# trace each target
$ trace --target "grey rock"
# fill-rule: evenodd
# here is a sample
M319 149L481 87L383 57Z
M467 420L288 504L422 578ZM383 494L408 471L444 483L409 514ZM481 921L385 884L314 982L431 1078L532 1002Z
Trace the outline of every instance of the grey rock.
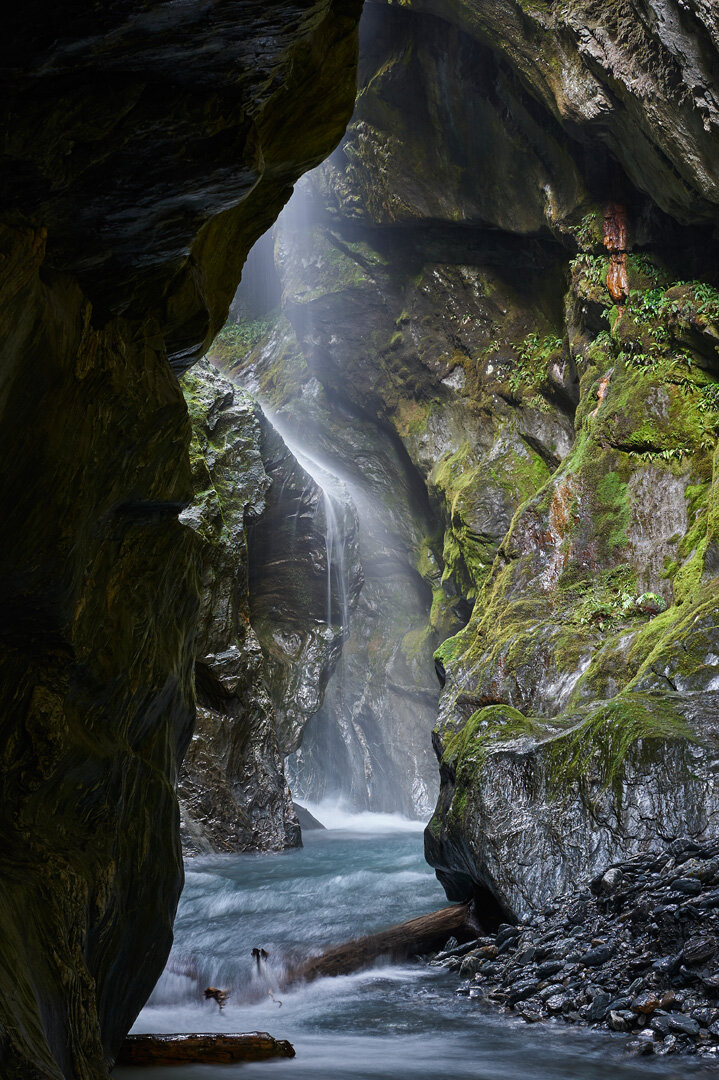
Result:
M539 965L537 969L537 977L541 979L550 977L561 971L565 966L564 961L555 961L547 961Z
M622 887L623 877L622 871L618 868L613 868L606 872L601 878L600 887L602 892L608 895L611 895L616 892Z
M603 1020L608 1013L612 998L610 994L604 991L599 991L594 997L589 1008L588 1016L591 1021L595 1022Z
M533 997L539 988L540 982L535 979L527 979L523 980L519 979L510 986L508 993L508 998L511 1003L515 1004L523 1001L527 998Z
M610 945L601 945L588 951L581 956L580 963L586 967L598 967L610 960L614 953L614 948Z
M181 516L197 537L202 570L202 596L196 647L197 724L179 778L183 844L188 855L209 847L216 851L276 850L300 844L300 830L283 770L283 757L321 704L323 691L342 650L343 629L327 621L326 496L286 447L253 400L205 361L183 378L194 427L192 455L196 500ZM362 580L355 545L356 523L351 506L338 502L334 512L347 554L344 564L349 607L354 603Z
M702 891L702 886L700 881L692 878L678 878L671 881L671 886L675 891L689 895L696 896Z
M620 1032L630 1031L632 1027L635 1018L630 1011L622 1010L618 1011L609 1011L608 1022L609 1026L612 1030Z
M673 1032L694 1036L698 1034L700 1030L700 1025L698 1021L689 1016L685 1016L680 1014L672 1014L669 1019L669 1030Z

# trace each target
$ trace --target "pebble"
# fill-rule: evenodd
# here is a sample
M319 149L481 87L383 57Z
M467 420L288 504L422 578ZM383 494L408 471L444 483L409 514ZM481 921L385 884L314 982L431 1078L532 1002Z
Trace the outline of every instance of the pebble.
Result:
M688 878L682 877L674 880L671 884L671 888L677 892L690 895L698 895L702 890L702 883L698 880L694 878Z

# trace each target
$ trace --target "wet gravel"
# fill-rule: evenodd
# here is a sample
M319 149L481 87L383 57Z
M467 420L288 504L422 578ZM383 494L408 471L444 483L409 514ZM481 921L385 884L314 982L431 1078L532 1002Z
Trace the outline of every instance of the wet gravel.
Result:
M532 920L520 925L501 924L497 932L460 947L454 939L430 963L458 972L462 981L457 991L499 1010L510 1012L531 1024L551 1019L629 1034L628 1051L643 1055L694 1054L719 1059L719 842L701 843L679 838L661 852L639 856L614 865L567 897L557 898Z

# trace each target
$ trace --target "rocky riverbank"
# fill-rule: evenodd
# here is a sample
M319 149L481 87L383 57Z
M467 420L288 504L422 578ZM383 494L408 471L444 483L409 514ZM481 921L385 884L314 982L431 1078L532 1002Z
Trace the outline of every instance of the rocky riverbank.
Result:
M719 841L699 845L690 839L678 839L659 853L641 855L610 867L572 894L552 901L541 912L520 925L500 924L497 932L438 954L431 964L458 971L462 982L456 993L475 998L484 1005L516 1014L528 1023L551 1020L632 1034L627 1049L638 1054L696 1053L719 1061Z

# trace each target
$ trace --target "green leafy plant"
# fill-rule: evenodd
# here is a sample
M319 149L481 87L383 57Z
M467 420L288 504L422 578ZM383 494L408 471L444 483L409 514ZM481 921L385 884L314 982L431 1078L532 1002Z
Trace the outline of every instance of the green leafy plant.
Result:
M269 317L245 321L239 324L233 323L227 323L220 332L216 340L223 346L240 351L245 351L253 347L271 330L275 320Z

